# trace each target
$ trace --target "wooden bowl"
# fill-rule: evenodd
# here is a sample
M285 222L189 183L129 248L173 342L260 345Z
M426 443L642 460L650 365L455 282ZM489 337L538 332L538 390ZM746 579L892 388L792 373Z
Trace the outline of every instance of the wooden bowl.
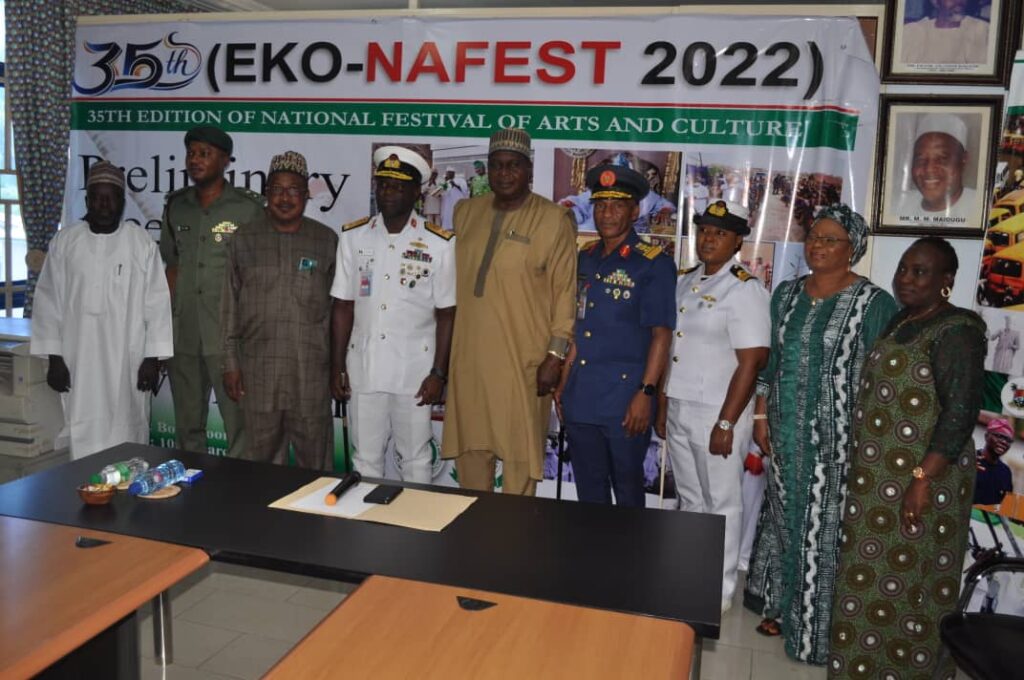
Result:
M78 494L86 504L93 505L102 505L107 504L116 493L116 486L109 484L86 484L77 487Z

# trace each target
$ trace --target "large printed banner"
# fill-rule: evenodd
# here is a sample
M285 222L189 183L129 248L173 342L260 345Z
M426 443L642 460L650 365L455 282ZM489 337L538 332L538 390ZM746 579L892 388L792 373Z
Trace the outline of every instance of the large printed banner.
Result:
M1000 413L1006 413L1016 418L1018 434L1024 434L1024 350L1021 339L1024 328L1024 244L1024 179L1024 51L1018 51L1015 58L1006 103L1006 113L1000 138L989 219L981 262L977 292L977 310L987 322L989 346L986 361L987 377L985 408Z
M534 190L574 209L584 239L593 227L583 180L587 168L605 161L627 164L644 173L652 188L635 227L685 261L693 261L692 244L685 237L691 215L719 197L748 205L754 231L740 256L770 287L805 270L801 242L817 207L842 198L863 212L876 126L878 77L856 19L669 15L616 18L439 20L409 18L246 21L205 21L198 15L190 22L79 24L73 87L71 159L66 192L67 220L84 214L84 178L89 165L102 156L126 168L129 189L127 215L158 238L165 193L186 185L182 134L196 124L218 125L232 134L236 151L227 175L234 184L262 192L271 155L292 148L307 156L312 174L308 215L335 227L372 213L371 154L376 145L398 143L418 148L439 172L425 188L424 212L447 227L453 200L484 188L487 139L497 128L525 127L535 139ZM167 444L172 428L169 400L157 403L153 438ZM211 431L211 448L223 447L222 434Z

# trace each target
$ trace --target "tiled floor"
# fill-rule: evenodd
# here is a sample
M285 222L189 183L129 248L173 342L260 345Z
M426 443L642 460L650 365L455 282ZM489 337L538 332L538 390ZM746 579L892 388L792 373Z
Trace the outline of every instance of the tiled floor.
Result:
M218 680L258 678L353 589L352 585L218 563L213 563L172 590L174 662L164 670L153 661L152 630L148 614L143 618L140 639L143 658L142 679L165 678L169 680ZM738 596L735 605L723 618L721 640L705 642L702 673L703 680L797 680L825 678L824 670L791 661L784 656L781 640L760 636L753 630L759 619L741 607Z
M259 678L266 671L329 612L342 601L353 585L221 563L212 563L172 589L174 656L173 663L164 669L153 660L152 628L148 608L142 610L140 638L143 680L166 678L170 680L218 680Z

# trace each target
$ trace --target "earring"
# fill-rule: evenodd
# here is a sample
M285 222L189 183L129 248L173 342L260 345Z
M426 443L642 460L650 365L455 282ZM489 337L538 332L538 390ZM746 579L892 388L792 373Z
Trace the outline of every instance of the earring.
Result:
M940 293L944 299L948 300L952 293L952 289L950 286L946 286L941 289Z

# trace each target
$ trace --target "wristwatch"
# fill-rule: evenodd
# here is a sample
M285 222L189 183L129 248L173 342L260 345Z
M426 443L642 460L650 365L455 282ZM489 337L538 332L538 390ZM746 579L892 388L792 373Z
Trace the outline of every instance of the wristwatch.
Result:
M650 396L656 394L656 386L653 384L649 384L641 383L638 389L646 395Z
M733 423L726 419L721 419L716 423L716 427L724 431L731 431L733 427Z

